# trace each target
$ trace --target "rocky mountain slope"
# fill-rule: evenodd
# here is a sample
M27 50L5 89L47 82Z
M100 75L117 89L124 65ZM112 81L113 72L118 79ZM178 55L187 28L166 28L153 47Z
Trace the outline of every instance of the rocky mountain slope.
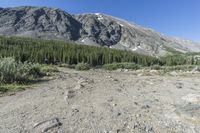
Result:
M200 51L200 45L194 43L179 39L171 38L158 33L150 29L142 27L133 23L128 22L124 20L107 15L98 13L94 14L87 14L71 15L59 9L43 7L17 7L15 8L0 8L0 34L10 36L23 36L36 38L51 39L61 40L68 41L74 41L78 43L90 45L100 46L104 46L108 47L134 51L137 52L150 55L164 55L167 53L179 51L180 52L196 52Z

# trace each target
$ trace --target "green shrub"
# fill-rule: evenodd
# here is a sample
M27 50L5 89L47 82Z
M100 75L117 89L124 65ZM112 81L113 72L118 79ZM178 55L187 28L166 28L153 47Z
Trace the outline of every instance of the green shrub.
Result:
M9 90L8 87L2 86L0 86L0 92L2 93L3 91L3 93L8 91Z
M133 63L120 63L123 69L131 69L135 70L140 69L140 65Z
M40 75L40 65L38 64L34 64L26 62L23 62L25 63L15 61L15 59L10 57L6 58L4 58L0 59L0 81L1 85L3 83L25 83L34 78Z
M28 71L27 69L28 75L33 75L31 76L37 77L41 75L41 65L37 64L34 64L31 63L27 64L22 64L25 65L29 65L27 67Z
M75 67L76 70L89 70L90 68L89 64L85 63L78 63Z
M0 85L0 94L3 93L10 91L23 90L29 86L24 85L14 84L6 84L4 85Z
M119 68L118 64L114 63L110 64L106 64L102 66L104 69L109 70L115 70Z
M138 64L132 63L114 63L110 64L107 64L103 65L103 68L107 70L115 70L120 68L123 69L131 69L135 70L140 69L140 66Z
M58 70L55 66L51 65L42 65L41 70L41 72L45 73L58 72Z
M192 65L179 65L175 66L163 66L162 68L165 72L174 71L180 71L178 70L185 71L189 71L193 70L196 66Z

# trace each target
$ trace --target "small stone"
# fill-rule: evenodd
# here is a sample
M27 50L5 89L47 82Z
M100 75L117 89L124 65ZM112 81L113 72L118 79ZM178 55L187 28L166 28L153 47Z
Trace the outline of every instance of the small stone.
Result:
M151 70L148 72L153 73L157 73L159 71L155 70Z
M124 72L128 72L129 70L128 69L124 69Z
M38 123L37 122L34 126L34 128L37 128L43 132L46 132L52 129L53 128L61 126L62 124L59 120L58 118L54 118L49 120L48 120Z
M117 129L117 133L120 133L120 129Z
M79 110L77 109L73 109L72 112L72 116L73 116L79 112Z
M111 79L114 81L118 81L118 79Z
M136 129L138 126L138 124L134 124L133 128Z
M119 92L122 92L122 90L118 88L119 89L115 89Z
M149 132L153 131L153 127L148 125L147 124L144 128L144 130L147 132Z
M108 76L108 78L113 78L110 76Z
M140 76L144 76L143 75L141 72L140 74L136 75L140 77Z
M122 114L119 112L118 111L117 116L120 116Z
M65 100L70 99L74 97L75 97L75 91L73 90L69 90L66 94L64 98Z
M147 109L151 107L148 105L144 105L140 108L143 109Z
M77 109L73 109L73 112L77 112L76 113L80 111Z
M193 73L200 72L200 69L197 65L191 72Z
M184 83L183 85L183 83L178 83L177 82L176 87L179 89L183 88Z
M85 86L81 84L79 84L74 87L75 90L79 90Z
M177 72L173 71L169 73L171 76L177 76L178 75Z
M141 117L141 114L136 114L135 116L136 118Z
M109 133L109 131L105 130L104 129L103 133Z
M113 106L117 106L116 102L115 104L114 102Z

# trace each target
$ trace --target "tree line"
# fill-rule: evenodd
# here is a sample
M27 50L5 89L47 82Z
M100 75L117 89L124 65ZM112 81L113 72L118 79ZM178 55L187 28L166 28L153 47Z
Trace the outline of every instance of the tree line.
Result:
M90 64L92 66L96 66L118 62L132 62L143 66L160 65L179 65L187 63L188 64L192 64L192 60L187 59L182 56L169 56L160 58L143 55L131 52L132 51L124 51L120 50L101 47L74 44L69 42L65 42L52 40L47 40L35 39L19 37L8 37L0 36L0 57L15 57L15 59L23 62L27 61L39 63L45 63L45 60L48 60L49 63L62 62L60 63L74 64L81 63L81 62ZM193 59L193 65L195 61Z

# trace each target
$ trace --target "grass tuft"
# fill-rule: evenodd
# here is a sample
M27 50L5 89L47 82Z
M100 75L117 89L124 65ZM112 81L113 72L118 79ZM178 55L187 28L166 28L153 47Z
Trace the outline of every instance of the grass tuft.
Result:
M23 90L28 87L27 85L17 84L1 84L0 87L0 93L5 93L11 91L16 91Z
M89 64L85 63L78 63L75 67L76 70L84 71L85 70L89 70L90 68Z

